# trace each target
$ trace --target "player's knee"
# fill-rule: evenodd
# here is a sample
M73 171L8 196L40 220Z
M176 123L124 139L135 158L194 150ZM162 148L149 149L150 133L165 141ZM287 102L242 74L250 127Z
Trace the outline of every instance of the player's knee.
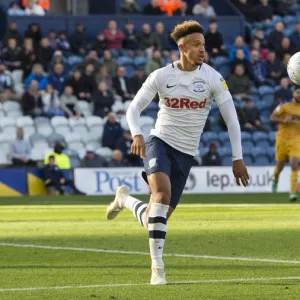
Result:
M170 201L170 197L171 198L169 193L164 191L160 191L162 192L157 192L151 196L154 198L152 198L153 202L158 203L169 205Z

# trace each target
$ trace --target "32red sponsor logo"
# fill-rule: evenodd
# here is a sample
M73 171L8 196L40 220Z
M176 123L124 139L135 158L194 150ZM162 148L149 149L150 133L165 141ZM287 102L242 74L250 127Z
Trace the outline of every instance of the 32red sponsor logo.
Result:
M191 99L185 98L170 98L166 97L164 98L166 106L172 108L179 109L183 108L192 109L204 108L206 106L207 98L200 102L194 101L189 100Z

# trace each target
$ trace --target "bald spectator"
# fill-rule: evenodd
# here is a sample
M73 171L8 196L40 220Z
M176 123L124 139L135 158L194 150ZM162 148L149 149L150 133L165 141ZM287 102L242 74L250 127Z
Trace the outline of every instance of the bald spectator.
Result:
M246 60L250 60L250 52L248 46L246 45L242 36L237 36L235 39L235 43L233 47L230 50L229 54L229 58L230 62L233 62L235 57L235 55L238 49L242 49L244 52Z
M164 14L164 13L158 5L159 4L159 0L150 0L150 3L144 7L143 13L146 15L160 15Z
M112 158L108 165L110 167L114 167L112 168L119 167L123 167L125 166L125 162L124 161L122 152L119 150L114 150L112 154Z
M152 55L152 59L148 61L145 67L146 73L148 75L149 75L154 71L164 66L161 60L161 54L159 50L155 50Z
M121 5L120 9L122 14L135 14L140 12L141 11L140 6L134 1L136 0L124 0L124 1Z
M275 24L274 29L268 36L269 48L274 50L278 50L280 47L281 42L284 37L284 26L283 22L280 21Z
M296 48L297 48L297 51L300 50L300 22L298 22L295 26L295 30L290 36L291 45Z
M199 3L194 5L193 10L193 15L200 16L208 18L215 18L216 16L216 14L214 8L210 5L208 0L200 0L200 2Z
M108 49L113 49L120 50L122 47L123 41L125 37L124 33L119 29L117 27L117 22L114 20L110 20L108 23L108 28L103 31L107 45Z
M116 121L115 113L111 112L107 115L107 121L104 127L102 142L103 147L107 147L113 150L116 149L116 144L120 137L122 137L123 133L122 127L121 127L120 123Z
M128 100L132 100L134 97L134 95L129 93L128 80L129 79L125 76L126 72L125 68L123 66L119 66L117 69L116 76L112 78L113 86L113 87L117 95L121 96L122 100L124 101Z
M86 32L84 25L80 23L79 22L76 26L75 30L71 36L70 38L70 42L71 48L73 53L84 56L86 53L87 49L89 45L89 38L87 33Z
M32 73L27 77L25 84L26 84L26 88L29 88L30 84L32 80L36 80L38 83L38 91L45 90L45 89L48 83L48 78L47 76L43 74L43 69L41 64L35 64L32 69Z
M43 112L43 106L42 102L41 97L38 91L38 83L36 80L32 80L29 87L25 93L23 95L21 99L21 104L22 110L24 115L28 115L34 117L41 116Z
M2 59L6 62L8 70L11 71L13 71L17 69L21 69L22 62L22 58L23 54L22 55L22 50L17 44L17 40L14 38L9 38L7 47L5 47L2 51Z

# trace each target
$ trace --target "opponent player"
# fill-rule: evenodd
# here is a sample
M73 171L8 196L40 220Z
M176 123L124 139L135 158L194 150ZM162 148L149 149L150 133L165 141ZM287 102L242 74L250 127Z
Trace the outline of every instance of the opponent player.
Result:
M271 121L280 123L276 139L276 166L274 172L274 178L272 186L272 191L277 192L279 176L285 165L286 159L289 158L289 162L292 170L290 180L290 193L289 197L291 201L297 201L297 193L298 168L300 161L300 86L298 86L294 89L292 102L286 103L277 107L270 117Z
M204 63L205 44L203 27L197 21L185 21L175 27L171 35L178 45L180 52L180 60L173 63L150 74L132 102L127 112L127 120L134 139L131 148L133 153L143 158L148 182L151 192L150 205L130 196L126 187L124 186L118 188L114 202L107 209L107 219L114 219L123 208L129 208L141 224L149 230L149 243L152 262L152 269L151 284L166 284L164 265L162 257L167 229L167 220L175 209L181 196L199 144L200 136L203 130L213 99L217 102L222 115L227 125L232 148L233 171L238 185L248 186L248 173L242 158L241 137L240 128L236 112L231 95L222 76L212 68ZM158 92L160 109L156 124L145 144L139 123L141 113L153 99Z

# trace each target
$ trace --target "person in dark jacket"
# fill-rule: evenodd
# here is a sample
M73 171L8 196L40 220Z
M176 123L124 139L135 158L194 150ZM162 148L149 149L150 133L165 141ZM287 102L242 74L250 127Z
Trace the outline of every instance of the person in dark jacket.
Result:
M120 124L116 121L115 114L112 112L108 114L108 118L106 123L104 127L104 130L102 139L102 143L103 147L107 147L113 150L116 149L116 143L119 138L123 135L123 131Z
M209 146L209 150L202 158L202 165L205 166L221 166L222 164L221 158L220 157L218 153L217 154L216 145L214 144L210 144Z
M17 42L15 38L10 38L8 41L8 46L3 49L2 52L2 58L6 63L9 71L13 71L17 69L21 69L23 54L22 56L22 51L21 47L17 46Z
M85 28L83 24L78 23L75 30L71 36L70 39L71 48L72 52L78 55L84 56L88 47L89 43L89 38L86 32Z
M24 35L25 38L31 38L33 41L33 47L35 50L36 51L38 47L39 43L42 38L42 33L40 27L37 23L33 23L28 25L28 29L26 31Z
M108 166L108 162L102 156L95 154L95 152L91 149L87 149L85 158L83 160L81 164L81 167L86 168L99 168L106 167Z
M33 117L40 116L42 115L43 111L43 107L41 98L38 91L38 83L36 80L32 80L29 88L23 95L21 99L21 105L24 115L28 115Z
M132 50L137 50L139 47L137 33L135 29L134 24L129 20L128 20L125 25L124 33L125 37L123 41L123 46L125 49Z
M103 119L107 114L107 113L111 111L111 108L114 103L115 100L112 93L108 89L106 84L104 81L100 82L98 86L98 90L92 95L91 101L93 104L94 108L93 115L99 116Z
M125 0L122 4L120 9L122 14L131 14L140 13L141 10L139 6L135 1L136 0Z
M4 38L3 44L7 47L8 39L12 38L16 39L17 43L17 45L21 47L22 45L22 40L23 40L21 35L18 30L18 27L16 22L10 22L9 25L9 27Z
M272 20L273 14L273 10L272 6L268 4L268 0L260 0L260 4L255 7L254 6L253 13L255 17L255 21L260 22L266 22L270 23Z
M278 50L280 47L281 42L284 37L284 25L282 21L279 21L275 24L274 29L269 35L267 41L268 39L269 44L269 48L273 50Z
M243 110L245 117L247 120L247 122L251 124L256 130L263 131L268 131L267 128L265 128L261 122L260 118L260 114L257 108L253 107L253 103L251 99L249 98L245 99L246 105Z
M34 64L36 64L37 60L37 57L35 52L33 48L33 43L32 39L28 38L26 39L24 39L24 45L22 51L22 65L21 67L23 71L23 80L25 80L29 75L30 74Z
M222 34L218 31L218 26L216 21L215 20L211 20L209 26L209 30L205 35L205 41L206 49L208 52L212 57L219 56L227 56L227 54L224 49L223 38Z
M98 57L102 57L104 53L104 49L105 51L107 48L107 43L106 43L104 34L100 31L97 35L96 40L92 46L93 47L91 49L95 50L97 53Z
M53 55L54 51L52 47L51 47L47 38L42 38L38 52L38 60L41 64L46 72L48 72L49 65Z
M158 0L150 0L150 3L144 7L143 14L148 15L161 15L165 14L160 8L158 5Z
M172 50L171 40L170 39L169 34L165 31L165 27L163 22L157 22L155 25L155 32L154 34L157 40L158 42L159 40L159 49L168 51Z
M287 77L283 77L280 81L280 88L277 90L276 91L274 95L274 102L273 107L274 109L280 104L291 101L293 94L291 90L289 88L289 81Z
M121 96L123 101L130 100L132 100L134 96L135 95L133 95L129 93L128 84L128 78L125 76L126 70L123 66L119 66L117 69L116 76L112 78L113 86L114 89L117 95Z
M71 52L71 47L70 43L67 38L67 33L64 31L60 31L58 35L58 38L56 39L57 49L62 51L62 52L67 54Z
M266 64L267 72L267 77L273 80L278 86L279 82L279 81L283 73L284 69L282 64L280 60L278 59L277 59L275 51L271 51L273 50L269 51Z
M61 64L56 64L54 67L54 73L49 76L49 82L53 87L56 91L57 90L59 95L61 95L63 92L65 86L66 78L65 74L64 73L63 65Z
M66 81L66 85L70 86L73 88L74 94L78 99L84 99L86 98L86 94L84 91L84 83L81 71L78 69L76 69L73 74L73 76Z
M55 164L55 157L51 155L50 157L49 155L49 160L48 164L44 167L44 183L50 194L55 194L57 190L62 195L66 194L65 193L65 186L71 185L69 186L74 187L73 183L71 180L67 180L64 175L60 168Z
M136 69L136 74L128 80L128 90L130 94L135 95L139 90L142 86L145 81L146 81L147 77L143 68L141 67L140 67Z
M267 75L266 71L266 67L265 63L261 60L259 52L257 50L253 50L251 54L250 71L252 79L255 83L257 86L268 83L266 81L266 75Z

